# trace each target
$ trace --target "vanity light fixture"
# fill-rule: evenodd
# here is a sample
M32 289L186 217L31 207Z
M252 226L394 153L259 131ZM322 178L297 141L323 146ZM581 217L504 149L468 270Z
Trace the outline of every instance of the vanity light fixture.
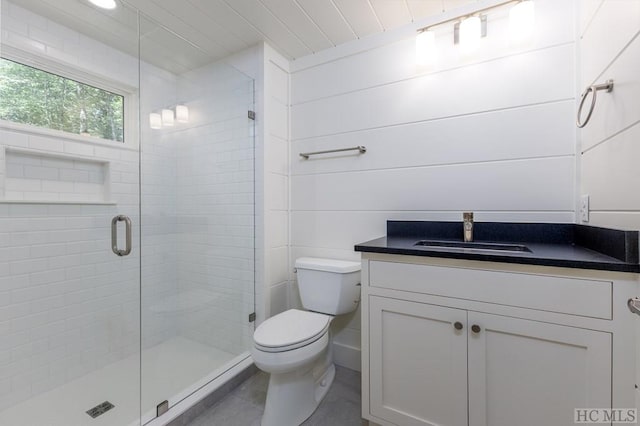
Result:
M176 121L179 123L188 123L189 121L189 110L187 106L185 105L177 105L175 110L176 114Z
M175 120L174 115L174 111L170 109L162 109L161 113L162 119L162 125L165 127L169 127L174 126L174 122Z
M467 53L474 50L478 47L481 37L486 37L486 15L481 16L470 16L457 23L454 29L454 34L458 34L458 39L453 42L459 44Z
M523 0L512 7L509 13L509 27L510 41L514 44L524 43L531 40L534 31L535 17L535 6L533 0Z
M417 30L416 41L416 60L419 65L435 60L435 35L431 29L447 23L454 22L454 44L458 44L467 52L474 50L479 44L481 38L487 36L487 11L513 3L516 3L510 11L509 27L513 42L525 41L530 38L534 30L534 0L508 0L476 11L471 14L454 17Z
M149 120L151 129L161 129L162 127L162 118L160 114L158 113L150 113L149 116Z
M89 2L98 7L103 9L112 10L116 8L117 4L116 0L89 0Z
M436 58L435 37L435 33L431 30L425 29L420 31L419 31L416 37L416 61L419 66L428 66L433 64Z

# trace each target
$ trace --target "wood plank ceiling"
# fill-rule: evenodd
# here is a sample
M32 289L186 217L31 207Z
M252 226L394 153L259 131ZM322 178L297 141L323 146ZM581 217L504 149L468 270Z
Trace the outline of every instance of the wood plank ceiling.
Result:
M149 50L164 51L161 59L151 61L174 72L181 72L224 57L253 45L262 40L266 41L282 54L292 60L354 40L401 26L478 0L178 0L126 0L125 4L132 6L197 47L192 46L156 25L141 23L141 37L149 41ZM122 50L132 53L131 40L137 31L130 18L134 13L123 5L114 12L98 10L85 0L9 0L17 4Z

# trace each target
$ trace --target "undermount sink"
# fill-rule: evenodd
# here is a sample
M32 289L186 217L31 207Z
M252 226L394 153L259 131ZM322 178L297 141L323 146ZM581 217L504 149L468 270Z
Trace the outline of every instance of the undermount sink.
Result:
M485 252L487 251L510 252L532 252L527 246L518 244L508 244L484 242L470 242L454 241L432 240L421 240L414 244L414 246L427 249L437 249L458 250L471 251L469 250Z

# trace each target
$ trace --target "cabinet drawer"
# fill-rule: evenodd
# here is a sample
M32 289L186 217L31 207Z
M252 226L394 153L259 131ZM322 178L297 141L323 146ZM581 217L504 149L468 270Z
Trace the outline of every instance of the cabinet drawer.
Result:
M369 286L428 294L560 313L603 319L612 319L612 281L605 281L505 272L388 262L369 261Z

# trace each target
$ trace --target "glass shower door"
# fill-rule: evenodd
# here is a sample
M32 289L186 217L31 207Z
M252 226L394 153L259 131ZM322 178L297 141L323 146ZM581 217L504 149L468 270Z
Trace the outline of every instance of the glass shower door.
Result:
M0 81L0 424L14 426L139 425L140 406L139 363L140 333L139 160L137 110L138 60L138 13L122 4L117 10L106 14L81 2L76 10L84 19L74 18L59 2L1 1L2 27ZM88 31L87 21L97 22L95 31ZM131 238L127 239L127 219L131 219ZM117 228L112 241L112 220Z
M254 310L254 121L247 116L254 103L253 80L222 61L211 63L208 54L149 19L141 18L141 136L142 290L142 401L143 423L153 418L167 406L171 407L249 356L253 327L248 318Z

